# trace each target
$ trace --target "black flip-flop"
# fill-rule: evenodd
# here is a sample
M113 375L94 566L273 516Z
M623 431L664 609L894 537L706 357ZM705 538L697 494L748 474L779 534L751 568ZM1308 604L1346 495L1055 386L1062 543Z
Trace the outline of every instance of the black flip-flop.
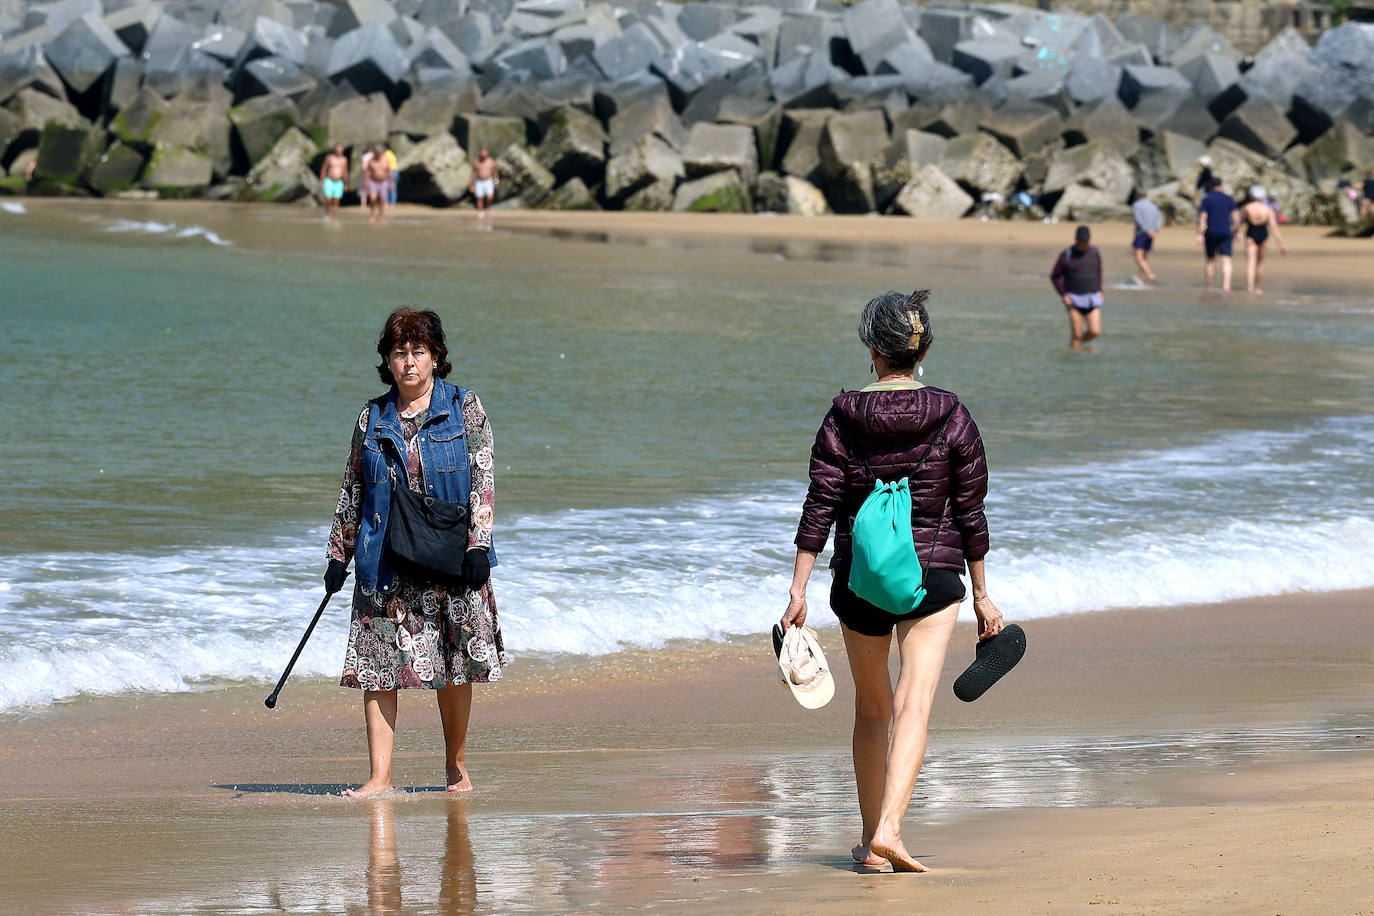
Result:
M784 632L780 624L775 624L772 629L772 641L775 654L780 660L780 655L784 639Z
M1026 651L1026 640L1024 632L1018 624L1009 624L995 636L981 641L977 644L975 661L954 681L953 689L956 696L967 703L977 699L1020 661Z

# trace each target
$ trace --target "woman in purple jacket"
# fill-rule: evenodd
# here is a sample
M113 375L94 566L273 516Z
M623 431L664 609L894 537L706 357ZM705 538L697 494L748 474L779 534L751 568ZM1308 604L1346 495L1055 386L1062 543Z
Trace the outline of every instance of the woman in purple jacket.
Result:
M806 622L806 586L818 555L835 525L830 604L841 624L856 691L853 755L862 824L861 842L851 851L856 862L875 867L888 860L896 871L928 871L906 851L900 828L925 754L929 713L964 589L960 574L967 564L982 640L1002 630L1002 615L988 595L983 560L989 545L984 509L988 473L981 437L972 417L953 393L921 384L915 376L933 341L926 289L908 296L891 291L870 301L861 314L859 337L869 350L878 381L859 391L845 392L836 397L817 434L810 461L810 484L796 538L797 554L788 607L780 622L784 629ZM855 514L874 486L875 477L887 481L909 477L914 545L925 572L926 599L913 613L897 616L875 607L847 588L852 554L851 530ZM895 690L889 678L888 657L895 628L901 666Z

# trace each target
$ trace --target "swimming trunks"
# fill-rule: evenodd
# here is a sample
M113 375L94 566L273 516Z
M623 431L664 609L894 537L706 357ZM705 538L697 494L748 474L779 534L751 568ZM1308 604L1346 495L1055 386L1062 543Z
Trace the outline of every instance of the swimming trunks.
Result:
M478 198L490 198L494 196L495 183L495 179L477 179L474 183L474 196Z
M323 196L328 199L341 199L344 192L344 185L342 179L335 179L325 178L322 184Z
M388 192L389 185L389 181L376 181L369 178L364 181L364 195L365 199L369 199L375 196L385 200Z
M1209 261L1219 255L1228 257L1232 256L1232 234L1221 235L1208 233L1204 237L1205 256Z
M1133 248L1147 252L1152 250L1153 240L1148 233L1142 232L1138 232L1135 237L1133 243Z
M1101 291L1085 294L1067 293L1073 307L1082 313L1086 314L1102 306L1104 301Z
M916 609L908 614L894 615L875 606L853 593L848 587L849 569L837 567L832 584L830 602L832 610L846 627L866 636L879 637L889 635L898 622L917 619L942 610L952 604L962 601L965 596L965 588L958 574L946 569L932 569L925 572L926 597Z

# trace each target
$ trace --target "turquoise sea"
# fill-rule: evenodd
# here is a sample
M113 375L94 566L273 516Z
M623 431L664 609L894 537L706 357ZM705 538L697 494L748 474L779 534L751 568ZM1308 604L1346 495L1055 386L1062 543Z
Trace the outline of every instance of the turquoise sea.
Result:
M0 209L0 422L0 461L8 471L0 540L0 710L34 709L82 695L180 691L275 679L319 599L325 537L357 409L378 390L374 344L383 317L401 303L437 308L449 329L455 380L479 392L492 419L497 445L498 598L508 645L517 657L587 656L765 631L784 606L810 442L833 394L867 383L868 360L854 333L862 302L887 288L931 287L935 338L924 381L959 392L983 430L991 468L989 582L1009 619L1374 585L1374 293L1344 282L1298 285L1273 264L1265 301L1201 296L1191 276L1167 276L1158 291L1110 290L1100 351L1072 355L1046 276L1055 252L999 246L785 242L759 216L754 239L545 232L502 226L479 233L469 217L403 214L378 231L350 212L339 226L298 208L28 201ZM339 600L299 663L305 677L336 678L348 613ZM1113 284L1129 277L1127 254L1103 243ZM815 577L812 622L829 626L824 575Z

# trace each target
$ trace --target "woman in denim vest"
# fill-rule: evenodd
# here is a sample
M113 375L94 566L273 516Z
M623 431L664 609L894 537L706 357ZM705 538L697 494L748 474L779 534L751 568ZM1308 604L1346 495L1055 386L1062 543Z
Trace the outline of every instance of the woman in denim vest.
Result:
M464 754L474 684L499 680L506 659L489 572L497 564L492 542L494 481L492 432L477 394L444 381L451 369L441 321L436 312L400 308L388 317L378 342L379 375L391 390L365 404L354 426L351 447L329 540L325 588L332 593L343 587L348 561L354 559L356 576L350 627L341 686L363 689L371 774L360 788L343 792L349 796L368 796L391 789L398 688L435 689L444 730L448 791L471 790ZM469 506L471 524L461 584L443 584L389 567L383 548L393 482L420 493Z
M855 687L853 755L862 825L861 842L850 851L855 861L868 867L890 862L895 871L927 871L906 849L900 830L925 753L929 712L965 588L959 574L967 566L980 638L991 638L1003 629L1002 615L989 596L983 570L989 535L983 507L988 473L981 436L968 410L954 393L925 385L916 378L933 340L926 289L909 295L891 291L868 302L860 318L860 339L868 350L877 381L860 391L845 392L836 397L817 434L810 459L810 483L795 541L797 552L788 607L780 622L783 628L804 625L807 615L806 585L819 553L835 527L830 605L840 622ZM878 608L851 592L848 583L853 554L852 531L855 514L874 487L875 477L888 482L908 477L912 502L912 537L924 574L925 600L912 612L898 616ZM894 688L887 667L895 629L900 674Z

